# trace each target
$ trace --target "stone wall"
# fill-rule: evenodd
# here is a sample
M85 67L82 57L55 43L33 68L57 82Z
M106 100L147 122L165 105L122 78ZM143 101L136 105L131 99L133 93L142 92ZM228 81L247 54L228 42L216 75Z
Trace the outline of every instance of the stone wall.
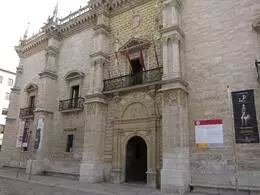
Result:
M77 33L63 40L59 46L60 48L56 64L58 68L58 79L54 82L57 83L57 87L46 88L46 86L50 85L48 81L40 82L39 76L38 74L44 70L46 61L45 50L42 50L27 56L23 59L21 59L20 66L23 70L19 84L20 91L11 94L11 105L8 114L9 119L7 125L7 129L4 141L4 149L1 153L3 161L2 164L10 166L18 166L19 161L22 160L22 166L25 167L27 159L32 158L31 150L32 152L35 139L35 131L38 119L36 115L34 121L31 122L30 130L32 131L30 142L29 152L24 152L20 153L21 148L16 148L16 139L21 119L19 117L20 108L28 107L28 94L25 90L31 83L35 84L38 88L36 92L36 109L47 108L51 108L53 112L53 116L50 122L50 144L48 147L48 154L49 162L45 171L75 174L79 174L79 163L82 157L84 128L84 112L72 112L63 114L59 112L59 101L69 99L70 97L70 87L75 84L80 84L80 96L82 97L91 92L91 78L90 80L91 70L89 56L92 50L92 42L91 37L93 33L91 29L87 29ZM65 75L72 71L82 72L84 76L78 83L73 81L70 83L65 80ZM74 147L72 153L66 153L67 135L72 133L74 136ZM47 102L41 102L43 96L48 96ZM51 101L54 97L55 101Z
M118 66L114 52L118 51L118 49L122 47L132 38L137 38L146 40L150 41L150 47L146 50L143 51L146 69L151 69L157 67L154 49L152 44L152 40L156 34L158 30L158 25L157 21L159 14L155 6L157 1L153 0L150 1L142 1L145 3L139 3L139 6L133 6L126 10L120 12L116 12L112 15L111 20L111 37L112 35L111 44L112 50L111 48L110 62L110 66L105 69L106 78L110 77L106 71L109 70L111 77L119 76L120 72L122 75L129 74L130 71L128 62L125 53L118 53L119 64L119 68ZM158 56L162 67L161 60L161 47L158 41L155 40ZM135 28L133 23L134 16L140 16L139 25ZM139 55L139 53L135 54L131 54L132 55Z
M252 24L260 14L260 2L256 0L238 0L218 1L198 0L194 1L188 0L183 0L183 24L185 35L185 77L189 84L189 92L190 138L191 158L192 178L191 182L195 184L204 184L226 186L234 185L234 163L232 143L233 139L231 114L228 110L227 86L230 86L231 91L237 91L249 89L254 89L258 125L260 125L259 110L260 112L260 94L259 85L256 80L257 77L254 62L255 58L259 58L259 41L257 41L257 34L252 28ZM241 144L236 146L239 172L239 184L243 186L260 186L260 144ZM213 119L218 118L223 119L224 125L224 148L217 149L199 150L195 148L194 121L201 119Z

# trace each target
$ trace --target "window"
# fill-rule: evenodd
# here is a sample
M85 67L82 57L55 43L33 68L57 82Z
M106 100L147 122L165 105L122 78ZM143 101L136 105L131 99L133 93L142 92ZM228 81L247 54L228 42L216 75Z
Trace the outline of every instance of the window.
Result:
M13 86L13 79L8 78L8 86Z
M9 100L10 93L6 93L5 98L7 100Z
M0 84L1 84L3 80L3 76L0 76Z
M75 85L77 86L72 86L71 91L71 103L70 101L71 105L71 108L76 108L78 104L79 90L79 85Z
M79 85L75 85L77 86L72 86L71 91L71 99L75 99L79 97Z
M7 115L7 109L5 108L3 108L2 113L2 115Z
M30 108L34 108L35 104L35 96L30 96L29 101L29 106Z
M67 138L67 143L66 152L72 152L73 148L74 135L68 135Z

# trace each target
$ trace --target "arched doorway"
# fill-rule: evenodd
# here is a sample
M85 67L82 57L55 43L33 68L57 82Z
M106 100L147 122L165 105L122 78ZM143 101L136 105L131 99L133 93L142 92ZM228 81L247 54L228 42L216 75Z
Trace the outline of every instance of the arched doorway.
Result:
M147 169L147 146L145 142L141 137L137 136L130 139L127 144L126 153L126 177L125 181L128 182L146 183L147 179L146 175Z

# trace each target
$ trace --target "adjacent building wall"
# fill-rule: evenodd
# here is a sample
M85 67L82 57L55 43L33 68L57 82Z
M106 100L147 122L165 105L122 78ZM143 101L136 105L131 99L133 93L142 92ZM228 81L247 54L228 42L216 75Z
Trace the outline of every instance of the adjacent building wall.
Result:
M194 1L190 0L183 0L183 24L185 35L185 77L189 84L189 112L190 118L189 122L190 128L191 167L192 175L192 183L196 184L229 186L234 185L234 162L233 143L234 135L232 131L233 120L229 108L227 86L229 86L231 91L238 91L250 89L254 89L257 118L258 120L258 130L260 126L260 93L254 61L259 57L259 42L257 38L257 34L252 28L253 22L259 17L260 11L260 2L256 0L238 0L218 1L198 0ZM239 184L243 186L260 186L260 144L237 144L236 146L239 174ZM194 121L201 119L214 119L216 118L223 119L224 127L224 147L218 149L198 150L195 146L195 138Z

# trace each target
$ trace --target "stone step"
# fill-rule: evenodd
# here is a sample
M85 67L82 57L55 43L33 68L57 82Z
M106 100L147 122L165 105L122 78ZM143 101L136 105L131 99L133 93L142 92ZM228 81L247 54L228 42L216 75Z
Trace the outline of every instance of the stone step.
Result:
M61 178L72 180L77 180L75 181L79 180L79 175L73 174L64 173L52 172L44 171L42 175Z
M217 193L212 193L198 192L190 192L185 195L220 195Z

